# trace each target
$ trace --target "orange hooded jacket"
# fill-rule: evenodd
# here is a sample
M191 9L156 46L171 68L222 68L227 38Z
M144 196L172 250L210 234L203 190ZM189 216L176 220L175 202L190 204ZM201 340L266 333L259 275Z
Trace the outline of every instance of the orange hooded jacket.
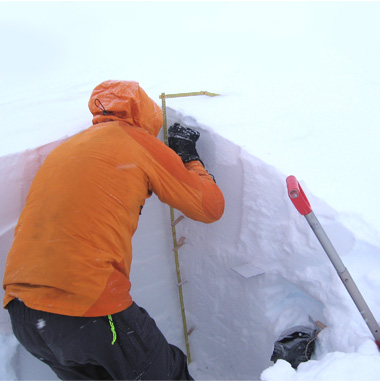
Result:
M20 298L29 308L71 316L102 316L119 312L129 307L132 303L129 278L132 255L131 239L137 227L141 207L153 191L161 201L181 211L190 218L207 223L218 220L224 212L224 198L218 187L198 161L193 161L184 165L179 156L156 137L162 125L162 112L155 102L151 100L137 82L121 81L106 81L95 88L88 103L93 116L93 126L64 142L50 153L35 176L16 228L14 240L7 259L3 284L5 290L4 307L14 298Z

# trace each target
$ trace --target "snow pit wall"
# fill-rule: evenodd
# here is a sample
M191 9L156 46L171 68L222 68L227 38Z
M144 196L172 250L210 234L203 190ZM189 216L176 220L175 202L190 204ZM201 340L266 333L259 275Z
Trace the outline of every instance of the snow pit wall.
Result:
M190 117L168 108L168 125L177 122L196 128L201 134L197 147L208 171L213 174L226 199L226 209L221 221L207 225L184 218L177 226L177 237L185 237L185 244L180 250L180 260L188 327L194 329L190 337L190 345L193 362L189 368L195 379L259 379L261 372L273 364L270 360L274 342L283 330L296 325L311 325L310 320L320 320L328 326L319 336L315 358L334 351L356 350L352 335L361 336L363 341L368 338L368 330L346 293L335 272L303 218L295 210L287 196L285 182L286 176ZM131 279L134 300L148 310L169 341L185 350L179 305L168 208L154 196L146 202L133 242L134 255ZM0 169L3 182L1 202L0 232L1 266L3 271L7 253L12 241L13 231L34 175L49 152L65 139L41 147L0 158ZM54 375L48 368L23 350L12 337L8 314L3 309L0 314L0 346L7 345L2 363L8 365L2 378L15 379L54 379ZM339 221L335 211L316 198L303 186L332 241L336 238L338 252L353 262L357 250L379 253L379 249L357 240ZM253 265L263 270L261 275L249 276ZM373 306L374 295L365 295ZM245 269L245 277L236 272L237 267L241 273ZM366 275L358 273L359 279ZM373 310L376 317L380 311Z

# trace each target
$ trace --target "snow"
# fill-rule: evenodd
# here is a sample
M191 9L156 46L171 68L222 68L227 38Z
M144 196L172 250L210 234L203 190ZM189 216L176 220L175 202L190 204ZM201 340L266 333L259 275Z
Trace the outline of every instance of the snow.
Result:
M169 124L176 121L195 127L201 133L198 150L208 170L214 175L226 198L226 212L221 220L209 226L186 219L177 224L177 236L186 238L179 252L188 326L194 329L190 336L191 374L198 380L224 379L273 381L286 380L380 380L380 356L370 332L304 218L297 213L286 193L285 178L291 174L296 175L309 198L313 209L376 317L380 319L379 291L380 287L380 231L378 195L380 191L378 138L380 81L379 2L152 2L0 2L0 37L3 54L0 64L1 81L0 106L1 115L0 170L2 182L0 202L0 266L3 270L15 226L32 179L47 154L62 141L92 124L87 102L92 89L105 79L135 79L159 105L159 95L206 90L222 94L211 98L203 96L167 99ZM154 196L146 202L133 243L132 292L135 301L149 311L169 341L185 350L176 281L168 208ZM0 379L56 379L51 371L24 351L14 338L6 311L0 311ZM318 335L316 351L311 360L294 369L281 359L274 365L270 360L274 342L283 330L293 326L310 324L310 319L322 321L327 327ZM264 273L252 277L257 268Z
M46 321L42 319L39 319L37 322L37 328L39 329L43 329L46 325Z

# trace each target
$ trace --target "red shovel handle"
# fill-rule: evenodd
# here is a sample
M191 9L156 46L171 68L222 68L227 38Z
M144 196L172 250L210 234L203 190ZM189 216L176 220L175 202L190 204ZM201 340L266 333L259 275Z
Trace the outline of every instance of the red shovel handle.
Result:
M292 202L300 214L304 216L312 212L311 206L301 186L297 180L295 176L288 176L286 180L288 190L288 194Z

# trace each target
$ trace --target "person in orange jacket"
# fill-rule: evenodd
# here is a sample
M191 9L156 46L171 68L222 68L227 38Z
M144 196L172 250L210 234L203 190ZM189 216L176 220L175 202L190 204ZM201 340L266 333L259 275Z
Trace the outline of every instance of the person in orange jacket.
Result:
M34 178L16 228L13 243L7 258L3 285L5 292L3 305L9 311L15 336L29 352L50 366L60 379L192 379L188 372L185 354L180 349L168 343L147 312L133 302L130 292L130 275L132 255L131 241L138 224L139 216L146 199L154 192L161 201L179 210L189 218L206 223L211 223L220 219L224 211L224 200L222 192L205 169L196 150L196 142L200 134L190 128L175 124L169 128L169 147L156 138L162 125L162 111L135 81L106 81L94 88L89 101L89 108L93 115L93 125L64 142L49 154Z

